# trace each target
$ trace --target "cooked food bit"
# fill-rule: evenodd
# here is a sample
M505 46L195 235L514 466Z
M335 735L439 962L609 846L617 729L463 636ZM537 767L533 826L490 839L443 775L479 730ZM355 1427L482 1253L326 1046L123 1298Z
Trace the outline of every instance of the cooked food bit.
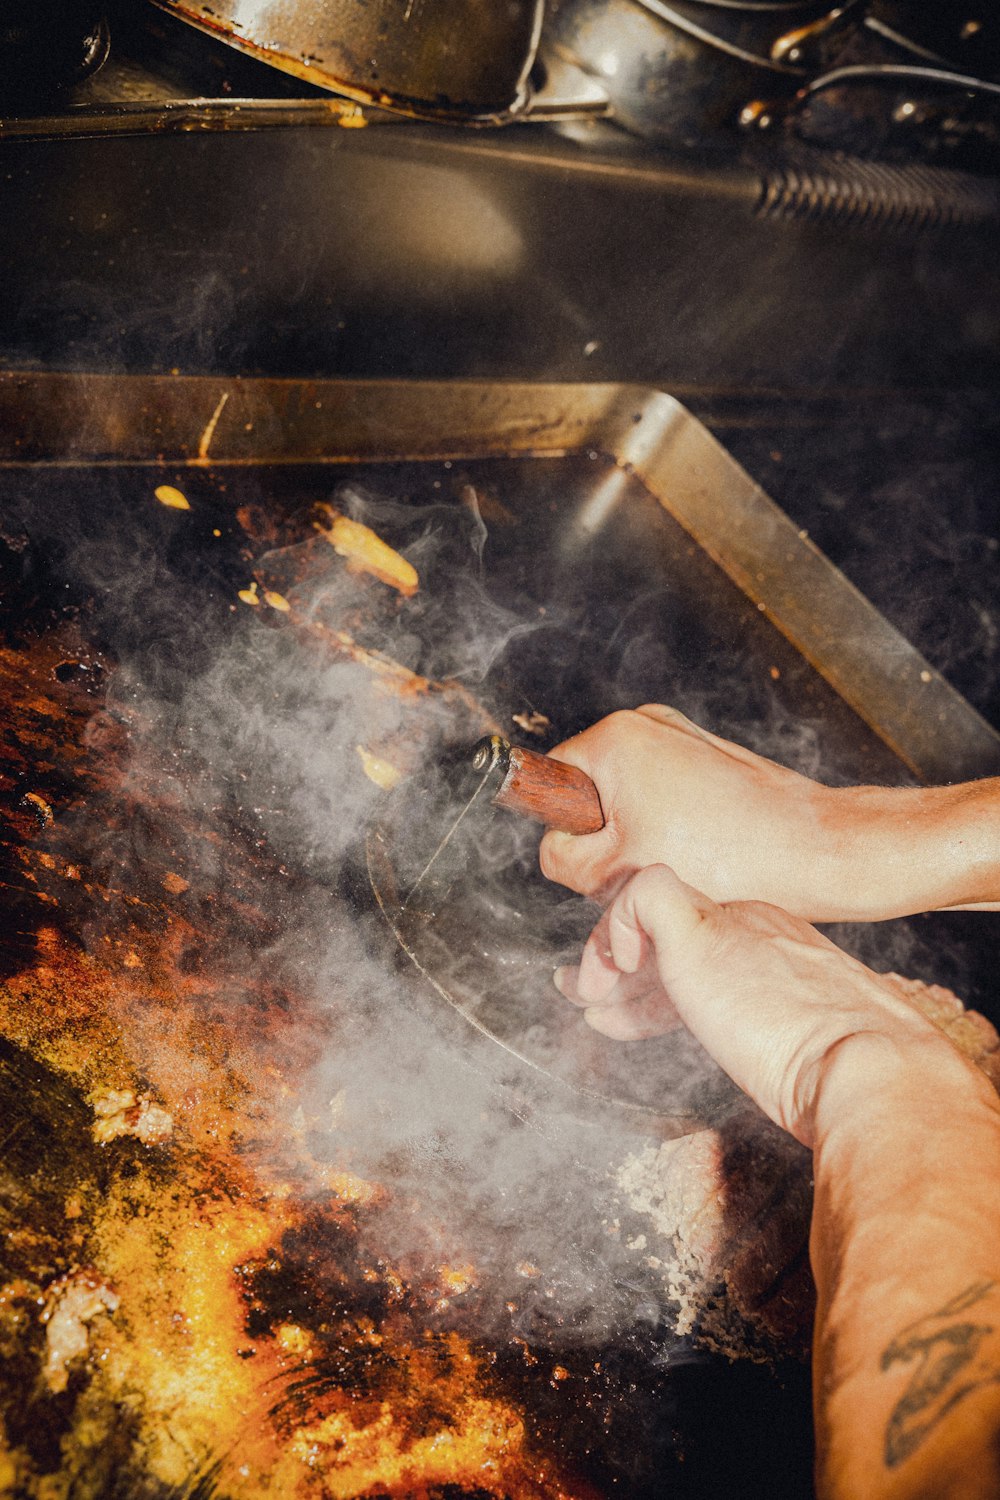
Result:
M284 596L277 592L272 590L265 590L263 596L265 602L272 608L280 612L287 613L291 611L291 606L288 600Z
M34 813L43 827L48 826L53 822L53 812L50 804L39 794L33 791L23 794L22 803L27 804Z
M364 773L370 781L384 790L391 790L398 784L402 774L400 770L388 761L370 751L362 745L357 745L356 750L361 760Z
M102 1144L125 1135L134 1136L147 1145L163 1142L171 1137L174 1123L170 1114L146 1095L137 1096L131 1089L110 1090L91 1098L96 1118L92 1131L95 1140Z
M229 399L229 391L223 391L207 423L200 440L196 462L203 465L208 463L209 449L217 426L222 413Z
M386 1198L385 1189L379 1184L367 1181L349 1172L332 1169L324 1169L321 1174L324 1184L331 1193L343 1203L360 1208L368 1208L380 1205Z
M277 1326L274 1331L275 1339L283 1352L290 1356L306 1361L313 1357L313 1342L308 1332L299 1325L292 1323L284 1323Z
M537 711L511 715L513 722L526 732L536 735L543 735L550 726L551 722L548 717Z
M449 1297L462 1294L474 1288L478 1284L474 1268L470 1264L456 1267L443 1266L438 1269L439 1282L444 1293Z
M257 591L259 586L255 580L246 589L238 591L238 598L244 603L251 606L259 606L261 601Z
M370 573L408 598L417 591L419 583L418 574L412 565L368 527L345 516L326 504L319 507L329 522L328 526L319 521L314 523L317 529L353 569Z
M348 104L342 101L332 99L323 101L336 116L338 125L342 128L355 129L367 127L368 121L359 105L355 104Z
M87 1324L101 1312L114 1312L119 1304L119 1298L110 1283L92 1268L82 1268L59 1278L48 1287L41 1317L46 1326L46 1357L42 1373L50 1391L57 1393L65 1390L68 1383L68 1365L73 1360L87 1353L89 1341Z
M191 510L190 504L183 492L171 485L159 485L154 492L155 498L166 507L181 510Z
M181 894L189 889L189 882L173 872L167 872L163 877L161 883L164 889L171 894L177 895Z

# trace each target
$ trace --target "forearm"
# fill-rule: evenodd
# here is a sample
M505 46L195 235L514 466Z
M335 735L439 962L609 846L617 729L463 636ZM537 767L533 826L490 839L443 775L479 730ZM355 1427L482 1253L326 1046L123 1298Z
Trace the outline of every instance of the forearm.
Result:
M827 790L822 807L820 847L828 866L830 887L841 893L842 916L886 918L919 911L978 906L989 910L1000 905L1000 779L991 779L945 787L907 789L860 787Z
M809 921L876 920L936 909L1000 906L1000 778L938 788L828 787L707 732L661 704L614 714L551 752L583 770L596 782L607 824L602 831L581 837L548 830L540 847L542 870L549 878L604 901L632 874L655 864L667 864L689 884L718 901L765 900Z
M984 1078L943 1042L898 1046L878 1037L854 1037L833 1058L820 1095L814 1161L816 1192L811 1251L818 1292L815 1374L819 1491L824 1500L904 1500L983 1500L1000 1495L997 1441L1000 1430L1000 1104Z

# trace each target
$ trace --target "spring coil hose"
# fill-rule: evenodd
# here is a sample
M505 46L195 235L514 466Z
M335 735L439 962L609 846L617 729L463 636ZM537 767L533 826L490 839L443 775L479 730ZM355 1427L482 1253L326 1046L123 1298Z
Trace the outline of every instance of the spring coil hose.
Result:
M947 227L966 227L1000 221L1000 186L996 182L945 169L919 166L891 166L857 160L842 162L824 160L802 165L787 165L763 172L755 212L758 217L814 221L835 224L918 230Z

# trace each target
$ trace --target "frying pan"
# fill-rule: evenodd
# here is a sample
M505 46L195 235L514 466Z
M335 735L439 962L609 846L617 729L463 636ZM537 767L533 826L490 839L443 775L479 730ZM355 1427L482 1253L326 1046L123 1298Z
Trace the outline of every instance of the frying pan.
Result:
M405 958L423 976L423 1003L430 1020L478 1071L487 1073L516 1100L519 1111L563 1116L604 1129L628 1129L669 1139L701 1130L730 1115L742 1096L684 1028L644 1042L621 1043L599 1036L555 993L551 974L559 963L576 959L598 913L591 903L544 882L537 871L537 838L528 821L578 834L596 831L605 824L595 784L580 770L492 735L453 763L396 789L392 811L366 838L367 871L377 903Z

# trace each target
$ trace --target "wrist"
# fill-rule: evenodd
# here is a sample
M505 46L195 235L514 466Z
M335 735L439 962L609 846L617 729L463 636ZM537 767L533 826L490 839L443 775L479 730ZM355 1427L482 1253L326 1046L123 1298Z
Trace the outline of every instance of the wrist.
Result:
M994 780L934 788L889 788L864 786L828 789L823 811L824 827L834 855L835 887L841 894L844 919L881 919L953 906L996 901L1000 896L1000 782Z
M996 905L1000 899L1000 778L929 789L928 794L947 891L947 898L940 906Z
M986 1076L929 1021L915 1015L913 1026L893 1031L860 1031L844 1037L830 1048L818 1064L814 1081L812 1115L814 1149L846 1144L853 1149L870 1138L874 1124L883 1136L888 1121L893 1132L907 1130L911 1124L921 1131L929 1124L983 1113L1000 1125L1000 1100Z

